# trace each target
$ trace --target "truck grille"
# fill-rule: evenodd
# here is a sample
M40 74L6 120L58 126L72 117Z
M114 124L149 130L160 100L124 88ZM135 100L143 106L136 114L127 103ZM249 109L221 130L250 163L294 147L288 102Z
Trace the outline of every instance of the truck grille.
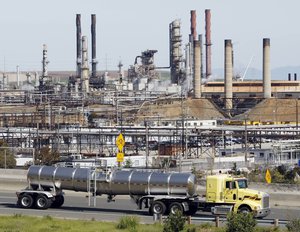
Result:
M262 207L265 208L269 208L269 196L270 195L266 194L263 196L262 203Z

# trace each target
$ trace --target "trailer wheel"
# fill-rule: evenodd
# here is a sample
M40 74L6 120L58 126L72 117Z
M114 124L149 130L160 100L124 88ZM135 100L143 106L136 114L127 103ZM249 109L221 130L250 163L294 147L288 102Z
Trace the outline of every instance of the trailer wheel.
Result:
M240 213L242 213L247 214L251 212L251 209L250 208L246 206L243 206L239 208L238 211Z
M46 209L50 207L51 203L51 199L48 199L45 195L39 194L36 198L35 204L36 202L36 208L39 209Z
M33 204L33 199L31 195L29 194L24 194L20 196L18 200L18 205L22 207L23 208L31 208Z
M177 210L178 211L181 212L183 214L184 209L183 208L182 204L177 202L172 202L174 203L171 203L169 207L169 211L171 214L175 214Z
M166 205L161 201L154 201L151 206L151 210L152 214L159 214L163 215L166 211Z
M62 206L64 203L64 196L62 195L58 195L54 198L56 199L53 201L51 206L54 208L58 208Z

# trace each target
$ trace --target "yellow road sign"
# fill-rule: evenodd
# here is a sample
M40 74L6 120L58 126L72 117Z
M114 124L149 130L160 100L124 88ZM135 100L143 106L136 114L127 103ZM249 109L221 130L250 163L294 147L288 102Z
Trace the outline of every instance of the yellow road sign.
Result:
M116 144L120 152L121 151L122 151L123 148L125 144L125 141L123 135L120 133L116 140Z
M124 153L120 152L118 153L117 154L117 162L123 162L124 160Z
M267 169L265 177L267 183L271 183L271 178L272 180L271 176L271 174L269 170L270 169Z

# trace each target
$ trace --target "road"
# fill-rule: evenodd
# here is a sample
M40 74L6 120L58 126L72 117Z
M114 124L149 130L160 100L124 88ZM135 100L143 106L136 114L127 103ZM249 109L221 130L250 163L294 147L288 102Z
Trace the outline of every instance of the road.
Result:
M13 215L17 214L37 216L44 216L49 215L53 217L75 219L110 221L116 221L125 215L137 216L142 223L153 223L153 217L148 215L147 210L138 210L135 204L130 201L129 197L123 196L116 199L116 202L107 202L105 196L97 197L96 203L96 207L88 207L88 199L84 193L67 192L65 196L65 203L61 208L57 209L51 208L46 210L28 209L24 209L16 207L16 201L17 199L14 191L10 190L0 190L0 214L5 215ZM271 206L271 213L266 219L279 219L288 220L299 217L300 213L300 208L291 206ZM210 214L198 211L198 212L192 219L192 223L201 223L196 219L210 217Z

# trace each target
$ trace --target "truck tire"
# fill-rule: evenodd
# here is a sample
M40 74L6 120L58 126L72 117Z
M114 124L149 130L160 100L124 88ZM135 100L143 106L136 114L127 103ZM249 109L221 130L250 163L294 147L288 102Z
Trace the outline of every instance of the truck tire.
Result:
M50 207L51 203L51 199L48 199L45 195L41 194L40 194L36 197L35 201L35 205L37 209L46 209Z
M23 208L31 208L33 204L33 197L29 194L24 194L20 196L18 200L18 205Z
M182 204L177 202L174 202L170 204L169 209L170 214L174 214L177 212L175 211L179 211L183 214L184 209L183 208Z
M56 208L57 208L61 207L64 203L64 196L62 195L57 195L55 198L55 199L52 203L51 207Z
M242 213L247 214L251 212L251 209L250 208L246 206L243 206L238 209L238 213Z
M151 206L151 214L159 214L164 215L164 214L166 211L166 205L161 201L154 201Z

